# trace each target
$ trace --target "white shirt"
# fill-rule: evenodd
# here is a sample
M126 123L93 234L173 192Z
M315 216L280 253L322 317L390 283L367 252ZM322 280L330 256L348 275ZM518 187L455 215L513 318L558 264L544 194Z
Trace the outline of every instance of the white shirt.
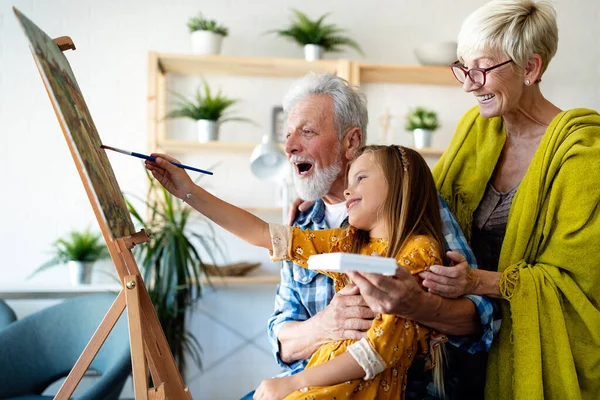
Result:
M339 228L348 215L346 208L346 202L343 202L335 204L328 204L324 201L325 207L325 218L327 225L331 228Z

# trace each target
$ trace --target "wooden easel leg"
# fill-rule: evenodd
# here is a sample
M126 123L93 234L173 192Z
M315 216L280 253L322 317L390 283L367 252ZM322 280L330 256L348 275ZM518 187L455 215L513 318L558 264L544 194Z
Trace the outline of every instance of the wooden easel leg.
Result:
M153 388L149 389L148 396L149 400L165 400L166 396L164 390L164 383L154 390ZM189 392L188 388L185 388L184 392L186 396L184 400L192 400L191 394Z
M166 399L164 389L164 383L157 388L153 388L149 389L148 394L148 396L149 400L164 400Z
M124 287L120 292L58 392L55 399L62 400L68 400L74 391L126 307L127 307L135 398L145 400L192 400L191 395L185 386L177 368L146 288L140 275L130 250L118 239L117 245L119 249L123 249L123 259L119 260L130 266L132 270L127 274L123 264L115 263L118 271L124 282ZM147 367L148 363L151 367L152 376L157 388L148 388L148 380Z
M127 307L132 363L134 391L136 400L163 400L167 399L166 391L173 392L172 398L191 399L191 395L186 387L183 391L183 397L178 395L181 379L178 375L176 380L169 372L165 375L163 371L159 374L168 377L165 382L160 383L157 388L148 388L148 381L147 368L144 345L149 346L157 346L152 353L160 348L158 343L164 341L164 333L160 340L156 338L159 333L152 322L147 323L148 327L144 328L142 322L144 312L151 315L154 310L145 309L149 304L142 305L140 301L140 289L143 284L139 275L127 275L124 279L125 288L121 290L68 376L55 397L55 400L68 400L74 391L126 307ZM145 343L144 333L147 329L146 335L155 338L151 344ZM158 364L160 370L166 366ZM144 298L148 301L147 292Z
M147 290L144 284L130 249L128 249L123 239L117 239L115 243L119 249L127 274L121 274L122 269L118 268L120 275L124 280L125 285L135 277L135 286L138 290L137 294L138 308L137 308L141 322L140 330L143 338L143 343L155 388L150 390L150 396L159 396L163 393L162 398L177 400L184 399L191 400L191 396L184 384L177 367ZM132 348L133 352L134 337L131 336ZM128 316L130 306L128 299ZM138 338L135 338L135 342L139 343Z
M141 304L141 298L147 298L141 296L140 292L142 283L139 275L128 275L124 279L128 318L132 358L134 393L136 400L163 400L167 399L166 389L169 388L170 398L174 400L191 400L191 396L187 388L184 388L182 395L177 394L179 389L176 381L172 380L160 383L157 388L148 388L147 371L147 365L144 350L144 343L147 350L149 346L158 346L157 342L147 343L143 340L144 331L156 340L156 333L152 323L142 324L144 310ZM152 378L158 378L158 374Z
M136 399L148 400L148 379L146 363L146 359L144 353L144 342L143 340L140 302L139 295L139 284L138 277L134 275L127 275L124 279L128 318L131 349L132 367L133 374L134 394Z
M126 303L124 290L121 290L105 316L69 374L55 397L55 400L68 400L74 391L96 355L125 309Z

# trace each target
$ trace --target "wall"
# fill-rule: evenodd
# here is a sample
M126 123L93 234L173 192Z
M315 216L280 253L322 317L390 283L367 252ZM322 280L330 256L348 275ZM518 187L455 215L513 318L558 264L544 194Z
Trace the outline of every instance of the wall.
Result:
M4 210L0 229L1 285L68 284L67 270L57 269L26 281L26 277L47 258L51 242L70 230L97 225L25 41L10 8L16 6L53 37L71 35L78 49L67 54L104 143L136 151L146 151L147 54L149 50L177 53L190 51L189 39L185 22L199 10L231 27L222 52L227 55L302 57L301 48L264 32L285 25L291 8L299 8L313 17L331 11L330 21L341 25L363 46L368 62L417 64L412 49L426 40L453 40L464 17L484 0L378 1L267 0L258 2L231 1L168 1L152 0L63 1L3 0L0 5L0 146L3 164L3 182L0 198L0 209ZM216 310L225 321L234 320L244 314L252 327L240 341L250 345L241 347L242 358L229 357L204 374L192 371L190 387L195 398L234 398L277 370L264 348L264 322L271 309L273 287L231 287L207 295L201 306ZM561 108L581 106L600 110L600 57L595 41L600 35L600 3L595 0L553 1L557 10L560 33L559 50L542 83L543 92ZM434 138L434 146L445 147L460 116L475 100L458 89L377 84L363 87L369 98L370 142L379 141L381 130L379 119L387 107L393 116L390 140L410 145L410 137L402 131L402 116L410 105L426 104L439 110L443 127ZM255 120L260 126L232 124L223 126L224 139L256 142L270 127L270 109L279 102L291 80L284 79L249 79L206 76L212 83L220 85L226 93L243 99L238 112ZM209 184L220 195L243 206L275 206L278 198L278 187L253 179L247 168L249 155L200 154L187 160L201 167L220 161ZM147 184L139 160L112 154L110 159L122 189L128 193L142 195ZM219 324L201 312L192 317L205 346L207 366L227 353L230 346L218 340ZM219 231L228 251L229 261L247 260L265 262L265 268L275 271L262 250L254 249ZM214 378L252 360L260 367L235 369L236 386ZM174 77L169 81L178 89L190 93L196 81ZM181 135L193 135L192 124L181 121L168 123ZM332 56L354 58L358 55L350 52ZM247 309L249 297L260 302ZM98 281L110 279L100 273L94 279ZM231 309L218 308L226 303Z

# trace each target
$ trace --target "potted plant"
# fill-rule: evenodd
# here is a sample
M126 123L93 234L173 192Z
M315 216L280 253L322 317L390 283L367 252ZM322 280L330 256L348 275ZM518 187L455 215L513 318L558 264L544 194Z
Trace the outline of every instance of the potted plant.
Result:
M427 109L423 107L417 107L409 111L406 117L405 129L413 133L414 145L415 148L420 149L431 147L431 138L432 134L439 126L437 114L435 111Z
M140 267L152 302L178 367L183 375L186 365L185 353L201 368L200 346L195 336L186 329L186 317L188 312L200 298L202 293L201 277L206 275L206 257L215 265L215 251L224 256L215 236L211 223L190 207L164 189L146 172L150 182L147 200L142 200L148 209L148 216L145 220L128 199L128 207L133 218L149 232L151 237L150 242L134 247L133 251Z
M106 259L110 257L108 250L100 233L93 233L88 229L82 232L74 231L70 232L67 238L60 238L53 243L54 257L36 269L30 276L30 277L49 268L53 267L57 265L67 264L69 268L70 279L73 286L91 283L92 268L95 262L102 259Z
M220 53L223 38L228 35L228 28L222 25L220 25L214 20L210 20L203 17L201 13L196 17L190 18L187 25L191 33L192 51L197 54L207 55Z
M326 52L336 52L341 50L341 47L346 46L353 48L362 55L364 55L358 43L351 39L340 34L345 31L333 24L325 24L324 20L329 14L325 14L318 19L313 21L305 14L297 10L292 10L294 14L291 24L288 28L280 30L275 30L271 32L294 41L304 47L306 61L314 61L322 58L322 54Z
M197 121L198 129L198 137L200 142L206 142L218 140L218 132L220 124L229 121L234 121L253 122L247 118L233 117L226 113L234 104L238 103L238 99L232 99L224 96L220 89L215 96L213 95L209 86L204 79L202 85L198 88L194 97L190 99L177 93L173 93L180 101L176 108L167 114L165 118L176 118L183 117L190 118Z

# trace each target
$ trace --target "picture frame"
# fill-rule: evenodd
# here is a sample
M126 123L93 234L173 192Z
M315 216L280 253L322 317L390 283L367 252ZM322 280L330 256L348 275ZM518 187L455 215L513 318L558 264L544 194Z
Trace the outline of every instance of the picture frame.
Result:
M275 106L272 110L272 135L278 143L285 143L286 139L285 124L285 113L282 106Z

